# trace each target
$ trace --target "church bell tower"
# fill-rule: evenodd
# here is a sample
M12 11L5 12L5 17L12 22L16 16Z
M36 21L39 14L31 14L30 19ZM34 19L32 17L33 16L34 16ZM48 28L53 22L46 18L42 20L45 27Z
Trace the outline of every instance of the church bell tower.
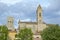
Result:
M13 32L14 28L14 18L12 17L8 17L7 20L7 24L8 30L12 30Z
M42 23L42 9L40 5L39 5L37 9L37 21L38 23Z
M38 32L39 32L42 26L41 27L42 23L42 9L40 5L37 7L37 17L38 29L37 27Z

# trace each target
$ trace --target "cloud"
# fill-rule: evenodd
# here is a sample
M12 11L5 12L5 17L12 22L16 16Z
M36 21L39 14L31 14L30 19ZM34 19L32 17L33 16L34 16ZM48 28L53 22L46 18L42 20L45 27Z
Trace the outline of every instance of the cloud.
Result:
M60 18L60 7L59 3L60 5L60 0L41 0L43 1L39 0L38 1L36 0L8 0L10 1L6 0L0 0L0 16L1 20L0 18L0 24L5 24L7 23L3 21L6 20L8 16L13 16L15 20L14 22L15 24L13 25L18 26L18 21L19 19L25 21L36 21L37 16L36 15L36 10L38 5L41 4L43 11L43 21L47 22L45 23L51 23L49 24L54 23L60 24L59 19L60 21L59 16ZM9 5L9 6L8 7L8 5ZM56 20L58 21L55 21Z
M0 0L0 2L2 2L6 4L11 5L12 3L12 5L18 2L21 2L23 0Z
M14 23L15 27L18 26L18 20L21 19L22 21L22 19L26 21L27 20L27 21L30 20L30 21L36 18L33 17L36 15L30 15L35 13L34 12L34 11L36 7L35 7L37 2L31 1L27 1L21 0L23 1L17 0L17 3L16 0L8 0L10 1L6 0L1 0L0 3L0 10L1 8L0 13L0 19L1 17L0 22L2 24L8 24L6 23L7 19L8 16L13 16L15 20L14 19ZM28 17L30 19L27 19ZM28 8L27 6L28 4ZM37 0L35 0L35 1L36 1ZM8 6L9 5L11 6ZM33 7L33 5L34 5L34 6ZM4 20L5 20L5 21L4 22Z
M54 23L59 24L60 24L59 19L60 21L60 4L59 6L60 2L59 3L60 0L49 0L50 5L42 11L44 12L42 13L46 13L43 15L47 18L43 19L48 23L51 23L49 24L53 23L56 24ZM45 20L45 19L46 19L47 20ZM49 22L47 22L47 21L48 21Z

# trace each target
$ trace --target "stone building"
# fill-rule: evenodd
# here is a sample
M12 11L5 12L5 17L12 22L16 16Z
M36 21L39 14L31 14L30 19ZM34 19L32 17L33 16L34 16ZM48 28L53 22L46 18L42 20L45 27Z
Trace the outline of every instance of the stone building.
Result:
M41 20L43 19L42 14L43 16L42 12L42 8L39 4L36 11L36 15L37 19L36 20L38 21L34 22L23 22L19 20L18 23L18 30L21 29L26 28L24 27L29 28L31 28L34 35L33 34L34 39L39 38L41 39L41 36L39 36L39 32L40 32L48 26ZM15 36L16 33L17 35L17 33L14 27L14 18L12 17L8 17L7 22L7 26L9 30L9 38L10 36L11 40L14 40Z
M37 21L35 22L23 22L19 20L18 25L19 23L18 27L21 29L26 28L24 27L28 28L31 28L33 33L36 34L34 33L39 32L43 30L43 29L47 27L46 25L42 20L43 16L42 18L42 9L40 5L37 7L36 13Z
M14 18L12 17L8 17L7 20L7 26L9 30L14 30Z

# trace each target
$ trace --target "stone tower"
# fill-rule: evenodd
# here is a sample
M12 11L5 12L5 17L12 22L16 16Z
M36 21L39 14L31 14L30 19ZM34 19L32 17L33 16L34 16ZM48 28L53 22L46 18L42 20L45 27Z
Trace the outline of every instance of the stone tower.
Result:
M37 16L38 28L38 33L40 31L42 26L41 27L42 23L42 9L40 5L39 5L37 9Z
M12 17L8 17L7 20L7 26L9 30L14 30L14 18Z

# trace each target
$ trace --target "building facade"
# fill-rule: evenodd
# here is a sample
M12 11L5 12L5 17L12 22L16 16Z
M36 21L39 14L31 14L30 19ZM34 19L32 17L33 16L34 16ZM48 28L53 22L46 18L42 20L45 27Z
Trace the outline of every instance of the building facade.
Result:
M33 34L34 39L37 37L41 38L41 36L39 36L39 34L42 30L46 28L48 26L41 20L43 19L42 14L42 9L40 5L37 7L36 13L37 17L36 15L37 19L37 21L35 22L23 22L19 20L18 23L18 30L26 28L31 28L32 31L34 35ZM9 36L11 40L14 40L15 36L15 34L17 34L16 30L15 32L14 23L14 18L12 17L8 17L7 22L7 26L9 30Z
M40 32L41 31L47 27L46 25L42 20L43 16L42 18L42 9L40 5L37 7L36 13L37 17L36 15L37 19L37 21L35 22L23 22L19 20L18 25L19 23L18 27L21 29L22 29L26 27L27 28L31 28L33 33L35 34L36 32Z
M10 30L14 30L14 18L12 17L8 17L7 20L7 28Z

